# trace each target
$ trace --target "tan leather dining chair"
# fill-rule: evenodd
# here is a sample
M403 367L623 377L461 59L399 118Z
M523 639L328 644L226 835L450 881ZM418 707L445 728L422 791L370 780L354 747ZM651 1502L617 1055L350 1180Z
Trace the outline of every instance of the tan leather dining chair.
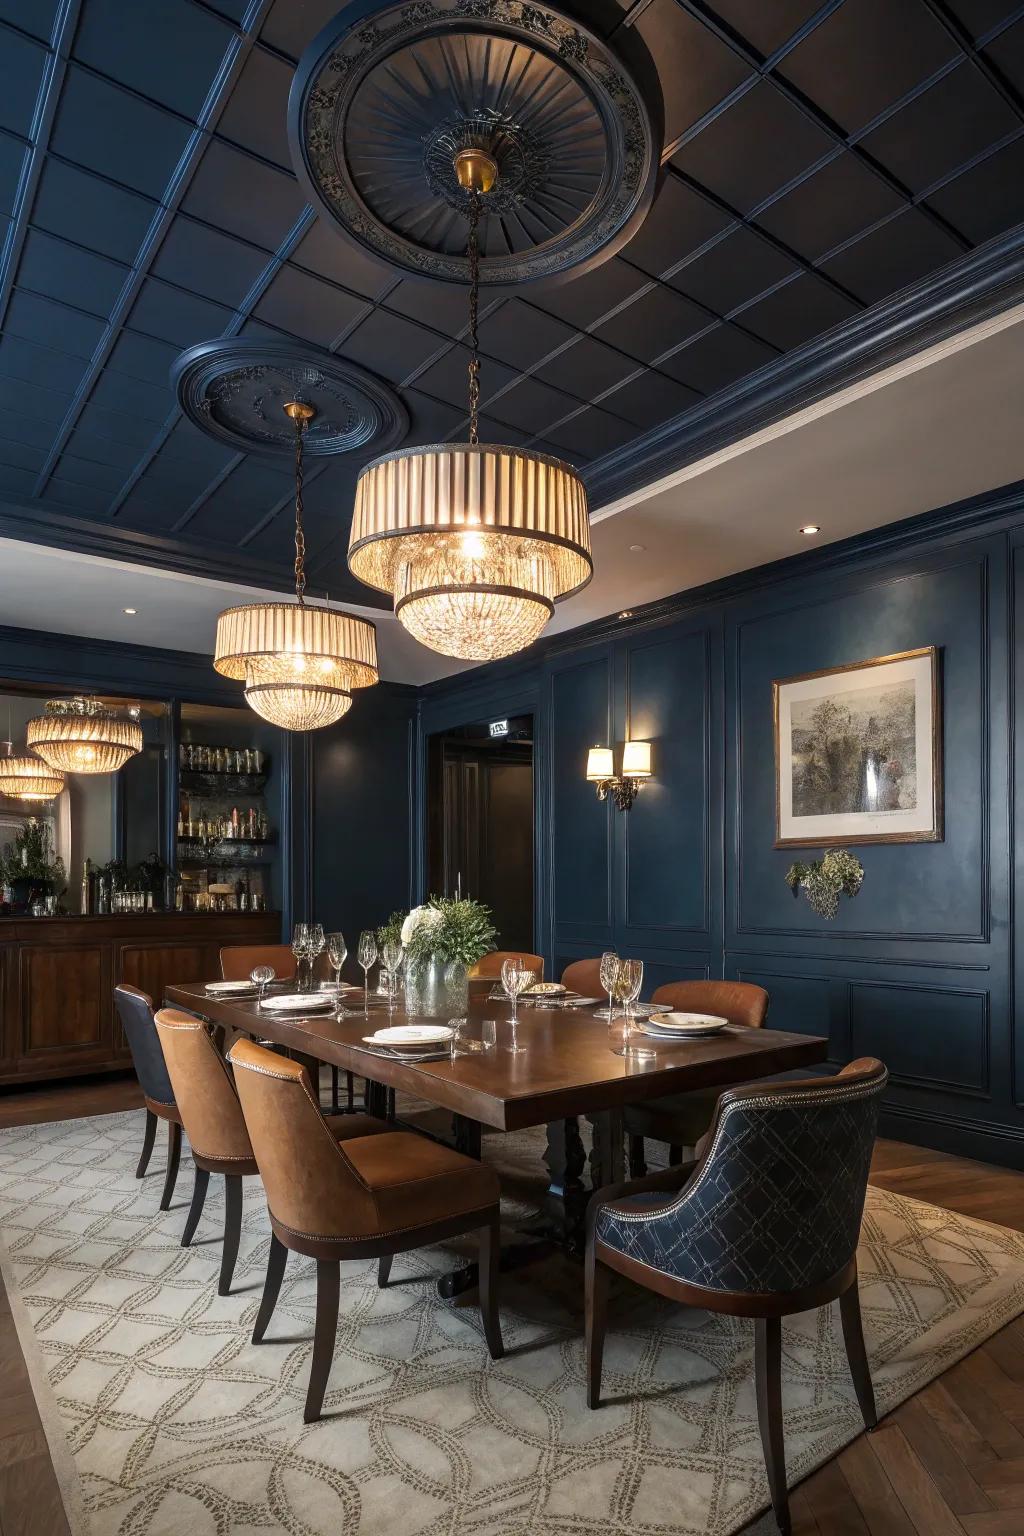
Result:
M223 1175L225 1182L225 1216L224 1239L218 1293L228 1295L238 1254L242 1211L242 1178L257 1175L259 1171L230 1071L202 1020L181 1010L166 1008L156 1014L155 1022L182 1123L190 1141L195 1168L195 1180L191 1204L181 1241L182 1246L190 1246L203 1210L211 1173ZM386 1123L361 1113L328 1118L324 1123L332 1137L353 1135L364 1138L388 1129Z
M296 976L297 963L290 946L285 944L272 945L252 945L228 946L220 948L220 962L222 979L229 981L248 980L253 969L258 965L266 964L273 967L278 980L291 980Z
M525 968L536 973L536 980L540 981L544 980L544 960L541 956L516 950L495 950L484 956L471 967L468 974L470 979L500 979L502 964L507 958L521 958Z
M317 1292L313 1355L303 1420L319 1419L332 1362L339 1309L341 1261L378 1257L378 1284L386 1286L394 1256L469 1231L478 1231L480 1303L485 1336L492 1359L503 1355L498 1306L499 1190L497 1175L485 1165L428 1138L402 1131L338 1142L326 1131L303 1066L242 1038L234 1043L229 1056L255 1156L265 1187L273 1232L264 1293L252 1339L260 1343L276 1305L289 1250L317 1259Z
M640 1178L646 1171L644 1140L648 1138L668 1144L670 1166L681 1163L683 1146L695 1147L711 1126L720 1090L704 1089L667 1096L626 1108L623 1121L629 1141L630 1174ZM754 984L728 980L685 980L662 985L652 993L652 1002L667 1004L673 1011L706 1013L726 1018L733 1024L754 1028L763 1027L769 1008L769 993L763 988Z
M603 991L600 979L600 958L577 960L569 964L562 973L561 981L567 988L585 996L601 996Z

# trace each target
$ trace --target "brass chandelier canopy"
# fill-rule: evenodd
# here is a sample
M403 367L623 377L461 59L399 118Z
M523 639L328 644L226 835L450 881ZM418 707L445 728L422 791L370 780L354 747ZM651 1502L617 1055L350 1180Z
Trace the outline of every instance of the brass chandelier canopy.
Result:
M43 715L29 720L26 729L27 745L51 768L61 773L101 774L116 771L143 749L143 729L138 720L121 716L95 697L75 697L47 701Z
M559 601L584 587L593 573L586 488L572 467L555 458L524 448L479 443L479 222L485 197L497 185L498 165L484 147L464 148L453 157L454 171L467 199L469 222L469 442L393 451L367 465L358 478L348 557L349 570L363 582L392 596L396 617L417 640L443 655L481 662L513 654L538 639Z
M352 690L376 684L378 677L375 625L361 618L305 602L303 503L303 436L316 411L302 401L290 401L283 408L295 426L295 602L273 602L228 608L218 617L214 665L219 674L245 682L245 700L259 716L286 730L299 731L323 728L339 720L352 705Z
M0 794L27 802L42 802L52 800L63 791L65 784L64 774L48 767L39 757L32 755L14 756L11 751L12 743L7 742L8 755L0 757Z

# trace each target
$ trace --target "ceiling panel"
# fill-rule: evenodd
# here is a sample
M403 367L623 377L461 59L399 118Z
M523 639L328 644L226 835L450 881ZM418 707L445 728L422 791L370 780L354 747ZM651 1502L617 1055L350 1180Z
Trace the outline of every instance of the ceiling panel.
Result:
M291 560L290 464L233 453L181 418L168 377L181 350L225 335L292 343L305 359L321 350L370 370L399 390L410 416L409 444L465 434L467 293L458 287L411 280L342 240L307 207L288 155L285 109L295 61L341 0L146 0L82 0L63 71L47 68L60 10L55 0L0 0L0 234L11 261L0 265L0 497L163 537L204 559L232 547L240 560ZM1024 221L1024 22L1005 0L944 0L903 0L653 0L644 7L620 6L652 51L665 93L667 161L649 218L617 256L557 286L481 295L482 415L485 436L538 445L590 468L652 428L701 410L721 392ZM366 455L355 454L309 474L309 563L351 594L377 601L345 578L342 560L355 476Z

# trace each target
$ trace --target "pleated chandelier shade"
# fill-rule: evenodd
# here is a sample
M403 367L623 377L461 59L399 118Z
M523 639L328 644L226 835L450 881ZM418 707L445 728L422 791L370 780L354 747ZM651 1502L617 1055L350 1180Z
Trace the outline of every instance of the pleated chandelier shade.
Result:
M295 602L272 602L232 607L219 615L216 634L214 668L223 675L244 682L245 701L263 719L290 732L320 729L338 721L351 708L353 690L373 685L379 680L375 628L370 622L351 614L305 603L305 543L303 523L303 437L316 412L307 402L289 401L282 407L295 426Z
M276 725L291 731L320 729L340 719L352 705L352 690L374 684L379 679L374 625L349 614L306 604L282 602L241 606L224 611L218 619L214 666L222 675L245 682L245 700L258 715Z
M496 159L482 148L472 146L454 155L453 170L467 201L469 273L468 443L413 448L388 454L367 465L358 478L347 564L357 578L392 597L396 617L417 640L442 655L473 661L493 660L518 652L536 640L552 616L555 603L579 590L593 575L586 489L571 465L529 449L479 443L480 362L478 340L480 262L479 223L485 199L499 176Z
M586 491L573 469L559 460L519 448L465 442L392 452L367 466L358 479L349 551L349 568L362 582L392 595L396 617L415 638L439 653L469 660L488 660L515 653L537 638L552 615L556 602L585 586L592 573Z
M76 698L49 701L42 716L29 720L26 729L27 745L50 767L63 773L101 774L116 771L143 749L143 730L137 720L120 716L96 698Z
M27 802L42 802L54 799L65 787L65 775L50 768L38 756L0 757L0 794Z

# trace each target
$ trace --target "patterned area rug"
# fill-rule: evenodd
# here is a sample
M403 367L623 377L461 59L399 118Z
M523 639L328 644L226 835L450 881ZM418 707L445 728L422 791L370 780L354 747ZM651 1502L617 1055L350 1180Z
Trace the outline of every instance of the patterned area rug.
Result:
M300 1420L311 1348L315 1266L291 1255L281 1299L263 1346L250 1344L270 1231L259 1182L246 1180L244 1229L234 1295L215 1295L222 1207L212 1194L193 1249L178 1246L192 1174L186 1158L172 1211L156 1211L163 1171L134 1180L143 1116L136 1112L0 1132L0 1257L75 1536L250 1536L279 1530L303 1536L568 1536L726 1536L743 1528L768 1502L753 1401L751 1324L671 1306L625 1285L613 1295L604 1387L611 1401L595 1414L584 1405L580 1267L556 1255L504 1277L505 1360L488 1360L473 1293L455 1306L439 1301L432 1279L454 1259L450 1247L396 1260L390 1288L377 1290L374 1264L343 1266L341 1317L324 1421L306 1428ZM870 1191L860 1258L865 1325L880 1411L888 1411L1024 1310L1024 1236L891 1194ZM797 1481L855 1437L860 1424L834 1306L790 1320L784 1330L784 1402L791 1481ZM542 1134L487 1138L485 1154L500 1167L516 1220L537 1201Z

